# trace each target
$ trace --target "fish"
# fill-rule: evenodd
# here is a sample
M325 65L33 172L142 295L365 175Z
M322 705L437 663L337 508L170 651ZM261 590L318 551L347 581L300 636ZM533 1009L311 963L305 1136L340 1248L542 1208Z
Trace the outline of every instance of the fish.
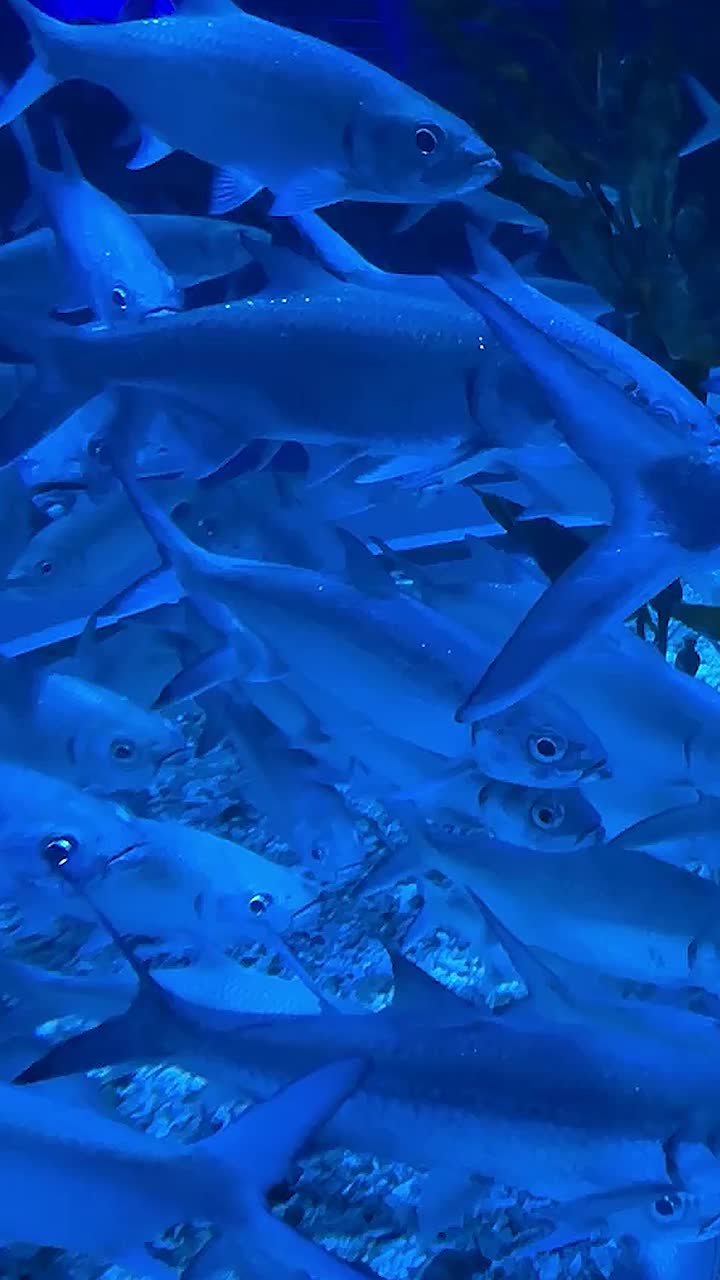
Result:
M31 186L39 198L43 213L50 224L66 283L56 302L67 311L90 306L99 322L105 325L116 325L127 319L137 321L155 313L179 309L182 304L181 294L171 274L145 239L136 221L118 205L86 180L61 129L54 125L61 166L57 172L38 162L29 128L23 118L18 118L12 127L25 161Z
M346 199L424 203L481 186L501 171L493 150L464 122L383 71L344 50L217 2L211 15L206 5L182 5L182 16L94 26L80 37L74 27L45 15L23 0L15 8L28 26L38 58L4 98L0 121L7 125L58 81L83 77L112 90L147 131L145 154L135 164L179 148L222 169L242 173L249 194L265 186L274 192L274 216L331 205ZM176 92L187 83L188 68L192 68L192 105L185 114L177 111ZM161 148L147 147L148 134Z
M501 841L541 852L574 852L603 842L605 834L600 814L578 789L557 790L515 787L510 784L491 782L480 788L478 795L479 820L485 828Z
M571 179L564 179L550 170L533 157L518 150L514 150L511 154L512 161L518 172L522 175L553 186L574 198L582 198L585 193L578 183Z
M571 859L565 851L547 852L540 856L534 848L524 849L479 835L462 841L445 839L434 829L432 839L433 862L428 853L424 865L434 865L458 884L467 884L513 934L530 947L554 953L597 974L675 989L697 986L717 995L720 978L716 916L720 892L715 884L644 853L622 849L616 842L590 846ZM416 853L412 852L394 865L405 876ZM385 874L394 874L392 863L386 865Z
M260 637L289 669L318 687L329 689L331 680L335 696L353 712L421 748L452 758L467 756L467 738L450 715L451 690L461 681L477 642L472 635L411 598L395 593L370 598L336 578L288 566L219 556L182 537L174 522L163 518L159 508L150 506L138 485L123 471L123 482L159 545L164 548L192 599L210 623L226 633L232 650L235 616ZM599 760L587 758L595 745L573 731L572 737L558 739L565 747L546 756L542 750L533 751L533 774L562 775L566 781L574 769L582 774L596 767ZM525 754L535 726L544 733L553 714L541 715L541 706L523 737ZM218 651L218 664L223 672L226 649ZM288 610L296 626L292 635L287 626ZM515 718L514 732L526 730ZM388 726L387 717L392 706L393 724ZM502 748L505 760L512 754L508 747ZM547 770L537 768L547 759Z
M44 769L99 794L138 790L151 785L161 765L185 754L185 740L178 727L154 712L146 710L125 697L78 676L15 660L0 659L0 720L3 724L1 753L6 759Z
M211 705L219 719L221 729L225 726L243 770L242 790L254 807L266 816L272 830L297 853L306 869L320 879L333 881L341 870L362 862L363 854L355 823L337 783L345 781L341 770L333 771L329 763L324 764L307 749L292 744L243 693L231 686L228 693L213 692Z
M267 938L269 928L278 936L287 930L295 917L316 901L317 887L294 869L275 862L228 838L176 821L133 817L129 821L134 839L108 857L107 842L82 838L68 818L60 836L41 847L39 871L49 876L61 866L65 883L91 888L93 901L123 933L179 940L206 951L248 939ZM77 903L81 910L84 899L78 895Z
M41 624L45 626L82 617L81 631L89 617L105 604L110 594L121 590L158 565L157 551L121 491L117 489L97 504L82 495L73 505L70 513L50 522L32 537L9 569L2 591L3 606L0 636L7 641ZM185 486L175 487L175 493L181 497Z
M142 241L146 241L166 269L179 291L200 283L236 273L252 260L246 246L249 230L243 226L206 217L177 214L128 214ZM65 276L54 233L50 227L41 227L19 238L0 245L0 296L22 300L24 305L37 307L46 313L67 303ZM132 317L134 311L115 306L112 313L116 321Z
M521 227L524 233L529 234L535 233L545 238L548 233L548 227L543 219L532 213L516 202L481 188L476 192L467 192L462 204L475 222L490 231L499 225L515 225ZM395 234L405 232L414 226L431 211L434 206L420 206L410 206L408 211L394 227Z
M165 1226L197 1216L209 1218L225 1236L222 1248L289 1272L298 1267L319 1280L349 1280L358 1273L271 1215L263 1203L269 1189L285 1175L288 1164L314 1131L358 1085L366 1066L362 1058L348 1058L325 1066L297 1080L211 1138L188 1148L170 1139L161 1140L133 1131L118 1121L90 1115L86 1109L69 1106L0 1083L0 1121L9 1177L0 1220L0 1237L5 1244L19 1239L91 1255L103 1263L117 1263L141 1274L157 1278L171 1275L167 1265L146 1251L145 1242L155 1238ZM221 1247L213 1240L189 1266L195 1280L211 1274ZM88 1197L92 1199L93 1213L87 1213Z
M553 341L600 372L609 380L627 390L627 397L632 403L648 409L658 428L666 431L672 428L683 440L689 435L699 443L713 444L718 434L717 422L711 410L667 370L605 327L585 320L573 309L565 307L535 288L476 230L468 225L466 232L474 267L473 283L495 293L518 311L528 323L552 335ZM470 305L482 306L479 293L461 283L461 278L454 276L452 283Z
M603 769L618 778L633 777L637 761L642 760L643 778L637 789L683 786L712 794L717 786L720 739L720 701L715 690L688 677L665 662L661 654L620 626L604 634L589 638L577 654L561 662L554 677L542 688L542 698L559 698L583 718L587 733L596 735L598 768L587 776L602 777ZM508 585L476 581L470 590L458 594L427 584L425 601L475 631L482 630L498 652L539 597L543 588L530 576ZM548 737L562 746L564 734L554 739L562 723L557 712L547 718ZM494 726L493 717L477 722L473 732L476 738ZM533 785L533 779L518 776L505 779ZM512 719L511 709L501 714L507 721ZM553 559L549 542L545 553Z
M483 325L472 312L410 296L403 300L402 323L398 325L398 299L392 294L337 282L324 274L316 291L263 291L244 300L152 316L138 325L123 325L122 331L92 326L71 326L14 310L0 321L2 340L23 359L30 358L41 372L31 387L37 397L55 393L53 418L29 411L26 392L24 431L14 429L6 460L12 460L100 392L129 387L180 406L194 421L196 435L206 429L221 434L224 449L214 465L221 466L255 438L320 445L352 444L375 458L405 454L405 470L426 471L502 440L504 430L521 439L536 426L537 391L532 387L531 402L518 421L507 413L508 400L523 411L528 384L508 377L508 360L494 341L481 341ZM284 379L277 380L275 346L279 323L284 334ZM389 407L397 402L406 405L402 418ZM497 391L503 377L502 403ZM62 389L61 413L56 407Z
M462 1008L453 1016L444 997L437 1013L428 989L417 1009L417 980L410 1010L395 1002L381 1013L263 1018L254 1027L248 1018L212 1025L197 1005L164 995L138 963L139 994L127 1014L55 1046L17 1079L24 1086L112 1061L184 1060L209 1078L237 1070L237 1085L262 1098L297 1071L297 1065L331 1061L361 1045L360 1056L370 1065L359 1088L323 1129L321 1142L395 1159L434 1170L417 1211L424 1236L458 1222L467 1206L472 1175L485 1176L562 1200L616 1187L618 1167L630 1183L670 1181L660 1136L674 1123L686 1161L693 1157L718 1105L706 1058L693 1090L679 1100L674 1070L666 1080L655 1074L656 1055L635 1045L629 1057L629 1040L615 1043L572 1027L551 1027L541 1022L518 1025Z

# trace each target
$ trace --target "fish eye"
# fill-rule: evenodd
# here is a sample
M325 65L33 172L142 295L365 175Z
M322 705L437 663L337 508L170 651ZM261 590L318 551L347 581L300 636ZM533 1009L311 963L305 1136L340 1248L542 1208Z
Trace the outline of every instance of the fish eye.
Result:
M652 1212L654 1216L660 1220L668 1221L675 1217L682 1211L684 1207L682 1199L679 1195L668 1193L656 1199L652 1205Z
M115 739L111 744L111 753L114 759L120 762L127 762L135 758L137 752L136 745L132 740L126 739Z
M418 150L424 155L430 155L435 151L442 137L442 131L436 128L425 125L418 127L415 132L415 139Z
M88 441L86 449L88 456L98 461L105 462L108 460L108 451L107 444L104 438L98 435L93 437Z
M53 572L54 566L53 562L48 559L43 559L36 563L35 568L36 572L42 576L47 576Z
M318 862L325 860L325 850L320 846L315 846L310 849L310 858Z
M111 298L113 305L123 312L127 309L129 302L129 293L125 286L118 284L112 289Z
M530 811L530 815L533 822L538 828L546 830L556 829L563 823L565 816L565 807L560 803L549 803L545 801L535 802Z
M249 909L252 914L256 916L262 915L273 905L273 899L271 895L259 893L252 896L249 901Z
M78 843L74 836L53 836L44 841L41 847L41 855L52 867L59 869L66 865L72 855L78 847Z
M567 752L567 742L559 735L549 732L543 732L529 736L528 749L533 759L541 763L547 763L561 760Z

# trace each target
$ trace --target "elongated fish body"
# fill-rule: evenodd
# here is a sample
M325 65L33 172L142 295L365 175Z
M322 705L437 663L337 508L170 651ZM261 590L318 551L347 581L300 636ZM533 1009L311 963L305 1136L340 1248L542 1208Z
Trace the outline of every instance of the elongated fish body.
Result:
M536 852L478 843L467 850L464 879L513 932L527 944L551 951L603 973L669 987L700 985L713 992L720 992L720 965L717 952L720 891L714 884L642 853L624 850L614 844L585 849L576 857L549 852L540 857Z
M28 23L43 66L55 80L84 77L111 90L166 147L184 150L219 167L239 167L259 186L267 186L281 198L283 212L322 206L347 198L422 202L482 185L500 172L492 151L463 122L386 73L343 50L236 10L205 16L172 17L100 26L84 36L71 26L47 19L23 3L17 7Z
M62 375L77 388L78 404L99 391L119 385L163 393L233 427L235 449L255 437L323 444L345 441L362 445L370 452L390 452L414 445L443 452L485 430L483 399L492 388L497 369L497 346L478 350L481 325L470 311L465 318L420 301L404 305L400 324L396 299L338 283L331 293L313 296L261 297L151 318L120 333L48 325L47 337L62 362ZM11 337L9 321L5 338L16 346L22 339L16 315ZM487 424L496 432L497 420Z
M112 1027L83 1035L52 1049L29 1079L81 1070L111 1054L113 1060L163 1057L182 1062L204 1075L264 1097L295 1072L313 1069L338 1053L361 1052L373 1061L360 1090L322 1130L323 1142L456 1174L480 1174L557 1200L616 1185L619 1166L629 1182L666 1179L663 1143L670 1126L686 1143L701 1142L714 1123L717 1110L714 1063L692 1057L693 1088L677 1091L676 1062L665 1072L657 1061L657 1047L618 1036L616 1044L583 1028L534 1023L514 1027L502 1018L482 1018L465 1025L435 1025L432 1012L402 1017L392 1013L267 1019L258 1027L225 1019L222 1029L203 1020L202 1010L173 1002L173 1018L166 1023L156 1011L152 1042Z

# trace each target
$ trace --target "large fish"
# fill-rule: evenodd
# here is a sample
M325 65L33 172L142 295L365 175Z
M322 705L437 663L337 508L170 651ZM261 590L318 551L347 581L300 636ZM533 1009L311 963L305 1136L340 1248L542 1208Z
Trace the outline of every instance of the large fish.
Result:
M86 326L74 327L14 311L2 319L2 340L14 350L38 363L38 380L30 389L36 396L62 393L62 418L101 392L124 386L183 405L214 431L224 428L227 460L254 438L325 445L349 444L377 457L402 455L400 471L425 470L503 441L503 430L513 430L513 443L536 423L537 388L521 380L508 378L509 358L472 311L407 296L400 312L396 295L339 282L326 275L315 289L265 291L243 301L154 316L118 331ZM42 432L31 413L24 429L32 445ZM277 378L279 337L282 345L283 378ZM515 432L515 416L523 409L522 430ZM18 437L16 454L29 447Z
M212 1081L215 1072L256 1096L266 1096L282 1081L346 1054L360 1053L372 1063L360 1090L323 1130L323 1141L433 1170L420 1211L426 1227L455 1221L467 1204L468 1184L476 1173L553 1198L566 1199L616 1187L619 1167L628 1183L669 1181L663 1143L671 1132L692 1153L714 1127L717 1111L714 1063L700 1054L688 1057L687 1089L677 1090L677 1069L629 1032L609 1040L585 1028L472 1016L464 1005L454 1019L444 1006L439 1018L429 992L407 1012L395 1005L378 1014L266 1018L253 1027L249 1018L210 1021L197 1004L166 996L143 972L137 998L126 1014L58 1045L19 1078L24 1084L120 1061L183 1061Z
M198 5L196 17L187 3L182 16L95 26L85 32L45 15L24 0L17 0L17 9L29 28L38 59L5 98L0 120L7 124L57 81L82 77L109 88L156 140L155 157L178 147L221 168L241 168L248 195L264 185L275 193L274 214L285 214L330 205L346 199L427 203L483 186L500 172L492 150L465 123L382 70L339 48L240 11L230 4Z

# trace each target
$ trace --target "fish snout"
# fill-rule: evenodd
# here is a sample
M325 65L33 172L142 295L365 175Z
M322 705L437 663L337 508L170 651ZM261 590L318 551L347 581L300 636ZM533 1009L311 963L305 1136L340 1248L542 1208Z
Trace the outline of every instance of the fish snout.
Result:
M609 765L606 756L585 767L581 775L580 780L584 782L599 780L608 780L613 777L613 773L612 769Z
M496 180L502 172L502 166L491 149L487 148L484 153L477 149L470 152L466 146L465 151L474 161L470 186L477 188L486 186Z
M606 834L602 822L598 820L590 826L579 833L576 839L576 847L593 847L604 843Z

